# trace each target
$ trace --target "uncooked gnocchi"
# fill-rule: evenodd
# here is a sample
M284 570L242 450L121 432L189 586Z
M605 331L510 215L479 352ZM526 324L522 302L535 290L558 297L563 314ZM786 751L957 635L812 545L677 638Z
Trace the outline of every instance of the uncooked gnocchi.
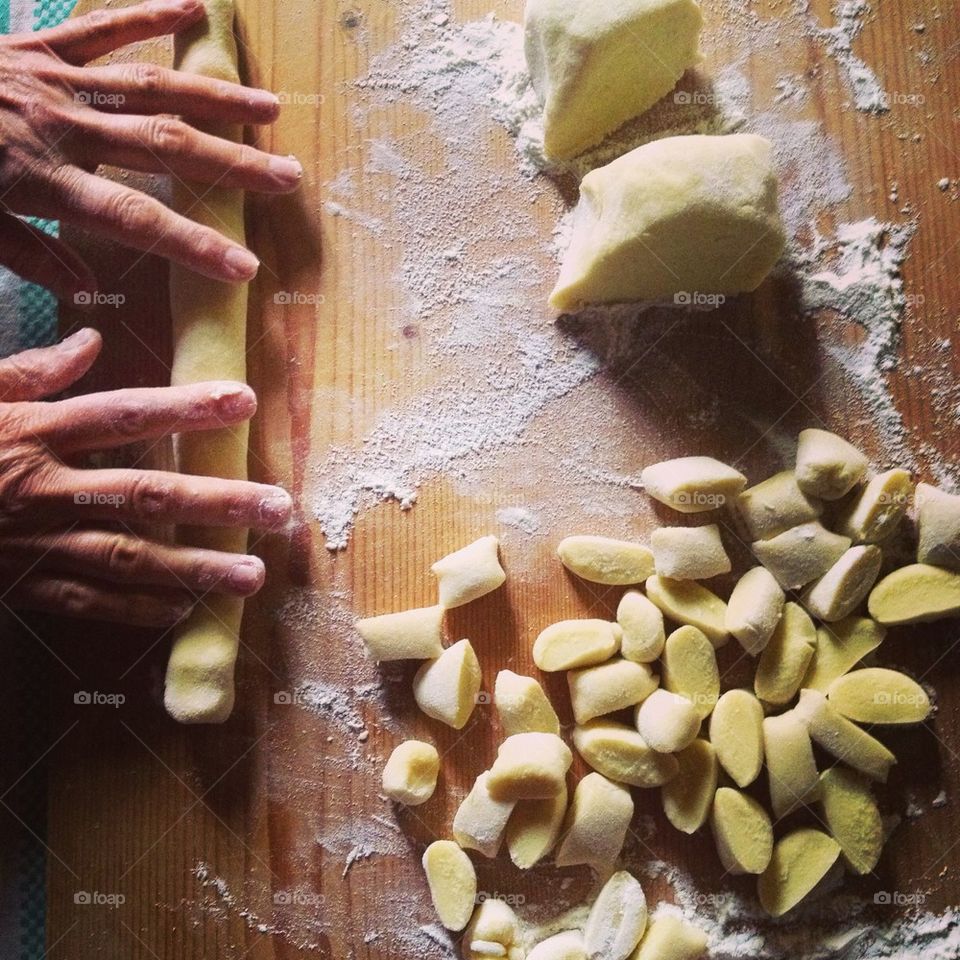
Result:
M471 790L460 804L453 820L453 832L457 843L463 848L476 850L488 858L497 856L511 814L515 805L515 801L498 801L489 794L488 783L489 771L478 776Z
M759 898L764 909L773 917L779 917L791 910L816 887L834 865L840 855L841 849L836 841L821 831L811 828L802 828L789 833L776 843L770 863L758 881Z
M645 895L639 882L628 872L621 870L612 874L601 890L590 911L583 933L584 943L589 957L607 960L627 960L639 943L646 929L647 921L647 907Z
M371 656L378 661L388 661L404 659L435 659L443 653L443 608L439 606L421 608L359 620L355 625Z
M578 576L588 581L604 585L631 585L643 582L654 570L653 555L647 547L637 543L596 536L572 536L564 539L558 546L558 556L565 567Z
M708 579L729 572L732 566L722 542L717 524L696 527L664 527L656 529L651 536L651 544L657 576L675 579L690 580Z
M673 459L648 466L641 471L641 484L649 496L681 513L699 513L717 509L732 501L746 486L747 480L742 473L714 458L703 456L693 456Z
M571 671L567 675L571 703L576 723L583 724L597 717L636 705L657 689L658 679L653 673L649 665L636 663L619 657L602 664Z
M496 677L494 692L494 703L506 736L527 732L560 733L560 725L556 712L540 685L534 678L520 675L508 670L501 670Z
M546 672L565 670L598 664L610 659L619 649L622 632L619 625L598 619L584 619L563 621L547 627L538 636L533 647L533 659L537 667Z
M661 796L665 814L672 825L681 832L692 834L707 821L717 787L718 769L715 752L711 744L705 740L695 739L678 753L679 773L661 788Z
M613 720L604 719L593 721L573 729L574 746L591 768L613 781L646 788L661 786L675 776L680 768L675 755L653 750L635 729Z
M440 767L439 755L434 745L421 741L409 740L400 744L394 749L385 766L382 775L382 786L384 794L392 800L410 806L420 805L431 798L435 790Z
M622 632L620 651L624 658L639 663L648 663L659 658L665 643L665 633L663 613L642 592L635 590L628 590L622 597L617 610L617 622Z
M425 714L456 729L460 729L465 726L476 704L482 681L480 664L468 639L464 639L445 650L437 659L426 662L418 670L412 683L415 702Z
M458 607L477 599L497 589L505 582L506 576L499 562L499 541L494 535L483 537L434 563L430 570L438 579L439 605L445 609Z
M629 789L594 772L587 775L578 783L568 809L555 859L558 867L587 864L599 872L609 871L619 855L634 812L634 805Z
M725 624L727 607L723 600L697 582L667 579L655 575L649 578L645 584L647 596L662 612L669 619L679 624L694 626L704 633L717 648L723 646L729 639Z
M789 529L818 519L822 511L821 503L801 491L793 471L782 471L743 491L736 499L738 511L751 540L767 540Z
M725 629L737 639L748 654L755 656L762 652L780 621L785 600L784 592L773 575L762 565L747 571L736 584L728 600L725 617Z
M553 849L559 835L567 809L567 791L565 786L555 797L536 800L522 800L517 803L508 820L506 831L506 843L512 861L520 869L530 869Z
M644 740L653 750L664 753L675 753L683 749L693 741L699 730L701 719L693 703L687 698L663 689L656 689L636 708L635 717L636 728Z
M470 859L460 846L450 840L437 840L430 844L424 852L422 862L434 907L442 925L453 932L463 930L472 916L476 902L477 886L476 872Z
M487 788L492 798L501 801L515 801L525 799L544 799L556 796L564 790L565 777L572 761L572 752L560 737L554 734L533 732L517 734L509 737L499 746L497 757L488 773Z

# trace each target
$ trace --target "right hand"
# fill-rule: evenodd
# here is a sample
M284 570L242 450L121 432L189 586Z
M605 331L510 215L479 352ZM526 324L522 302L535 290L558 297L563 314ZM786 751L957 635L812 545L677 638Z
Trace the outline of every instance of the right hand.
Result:
M259 557L224 553L146 539L131 526L145 520L156 523L280 529L289 521L293 501L282 488L254 483L139 469L81 469L71 465L83 454L183 432L220 428L248 421L256 410L256 398L249 386L234 382L200 383L176 387L126 389L48 402L38 402L71 386L90 368L102 348L99 334L87 328L53 347L31 350L0 360L0 606L148 626L168 626L180 621L207 592L249 597L263 585L265 567Z

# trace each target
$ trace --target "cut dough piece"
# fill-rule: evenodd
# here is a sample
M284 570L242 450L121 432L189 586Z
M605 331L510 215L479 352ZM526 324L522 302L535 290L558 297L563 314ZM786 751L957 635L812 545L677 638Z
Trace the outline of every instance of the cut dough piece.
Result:
M607 585L634 585L642 582L655 571L653 555L647 547L637 543L595 536L572 536L564 539L558 546L558 556L565 567L573 573L587 581Z
M622 632L619 625L598 619L580 619L563 621L549 626L540 633L533 646L533 659L538 668L547 672L552 672L599 664L611 658L619 649Z
M879 573L882 561L882 552L878 547L871 545L858 545L847 550L821 578L809 586L804 595L803 602L809 612L820 620L832 622L842 619L853 612L870 591Z
M477 886L476 872L470 859L460 846L449 840L438 840L430 844L423 854L422 863L426 876L434 908L442 925L448 930L457 931L463 930L472 916L476 902Z
M595 720L582 726L574 727L573 742L578 752L593 769L613 781L646 788L661 786L675 777L679 769L679 763L673 755L654 751L643 739L638 732L625 724L610 720Z
M440 767L440 760L438 752L432 744L416 740L409 740L400 744L394 749L385 765L382 775L382 786L384 794L392 800L411 806L420 805L431 798L435 790Z
M752 656L758 655L767 644L781 618L785 597L784 592L772 574L762 565L747 571L737 583L727 603L725 627L740 643L746 652Z
M665 643L665 632L663 615L659 608L642 593L635 590L629 590L622 597L617 610L617 621L622 631L620 652L625 659L640 663L649 663L659 658Z
M355 627L373 658L378 661L388 661L404 659L436 659L443 654L442 640L443 636L442 624L444 611L440 605L378 616L357 621Z
M812 497L830 501L842 498L862 479L867 470L868 462L864 454L848 442L835 434L819 429L805 429L799 433L795 472L798 485L803 492Z
M696 739L678 753L679 771L675 777L661 788L661 796L665 815L674 827L684 833L692 834L704 824L709 816L714 796L717 789L718 769L715 752L711 744L705 740Z
M820 802L823 810L825 822L831 834L840 845L842 854L847 867L855 874L864 875L873 871L881 856L884 839L882 818L867 781L856 772L837 766L821 773Z
M906 566L894 571L882 579L869 594L868 607L871 616L883 625L895 625L930 621L957 616L960 612L960 574L923 563Z
M671 914L659 913L653 919L637 949L629 960L698 960L707 952L708 938L703 931Z
M575 930L567 930L552 936L538 943L527 955L527 960L588 960L582 934Z
M640 477L643 488L650 497L682 513L700 513L719 508L731 501L743 490L747 482L746 477L740 472L713 458L704 456L690 456L656 463L643 469Z
M913 482L909 472L902 469L892 469L874 477L846 508L836 520L835 527L838 532L847 536L855 543L879 543L892 534L905 514L913 492Z
M895 755L876 739L838 712L820 691L801 690L799 701L793 712L806 724L813 740L838 759L874 780L885 783L891 767L896 761Z
M711 826L720 859L725 870L731 874L762 874L769 864L773 851L773 828L768 814L756 800L732 788L722 787L716 791L711 812Z
M679 624L694 626L703 632L717 649L725 645L729 638L725 624L727 606L722 599L697 582L667 579L655 575L649 578L645 585L647 596L662 612L669 619Z
M536 800L523 800L518 802L511 815L506 828L506 841L511 859L518 868L525 869L531 868L553 849L561 829L567 809L567 791L565 785L561 792L554 797Z
M587 864L601 874L612 867L621 851L626 833L634 812L634 805L629 789L594 772L587 775L578 783L568 809L555 859L558 867Z
M918 541L917 559L920 563L933 565L960 572L960 495L949 494L925 483L918 483L916 490Z
M907 675L894 670L882 668L863 668L841 676L832 682L826 692L832 706L847 718L862 723L889 724L895 725L921 723L931 714L932 707L929 697L922 687Z
M648 912L645 895L639 882L628 871L616 871L605 883L591 909L584 930L583 935L588 957L606 960L626 960L638 945L646 929Z
M657 574L662 577L685 580L707 579L729 572L731 568L731 563L722 543L719 527L715 524L696 527L664 527L656 529L651 536L651 544Z
M491 957L503 957L509 960L523 960L523 951L517 949L519 945L520 926L517 916L510 906L501 899L493 898L485 898L477 907L463 935L462 943L465 960L487 960Z
M615 6L586 7L571 0L527 0L524 22L526 59L533 85L543 105L544 152L552 160L569 160L601 141L631 119L645 112L673 88L685 71L699 62L698 39L702 21L699 5L693 0L624 0Z
M817 519L822 511L822 505L817 500L804 493L798 485L795 473L789 470L780 472L742 492L736 500L739 514L751 540L767 540L791 528Z
M882 643L887 629L869 617L850 616L840 621L818 628L816 648L807 673L802 683L802 687L825 692L833 681L847 672Z
M533 732L517 734L509 737L499 746L496 760L489 772L487 787L491 797L497 800L545 799L557 796L564 790L566 773L572 762L572 752L560 737L554 734Z
M841 849L838 843L826 834L818 830L810 828L801 828L786 835L775 845L770 864L758 881L758 891L760 902L767 913L774 917L782 916L803 900L826 875L839 858Z
M769 642L760 656L755 674L754 689L758 698L771 704L782 705L790 701L799 689L815 651L817 639L816 629L809 615L797 604L789 602L784 605L782 618Z
M440 606L446 609L458 607L477 599L497 589L505 582L506 576L499 562L499 541L496 536L488 535L444 557L433 564L430 571L438 578L439 598Z
M819 782L810 735L806 726L791 710L781 715L768 717L763 720L764 752L768 775L769 791L774 819L778 820L801 805L812 802L818 796Z
M826 573L851 545L850 539L827 530L817 520L791 528L766 540L758 540L751 545L756 557L773 575L785 590L797 590Z
M521 733L536 732L559 734L560 726L556 712L540 685L534 678L520 675L508 670L501 670L496 677L494 692L494 701L504 732L508 736Z
M478 776L471 790L461 803L454 817L452 828L456 842L463 848L476 850L489 859L497 855L511 814L516 804L512 801L497 801L490 794L487 785L489 770Z
M693 296L729 295L756 289L774 266L784 248L785 235L777 207L777 184L770 142L751 133L720 136L691 135L664 138L646 144L587 174L582 182L572 238L549 304L562 311L593 303L648 301L669 297L688 304Z
M456 729L461 729L467 722L476 704L482 681L480 664L468 639L463 639L445 650L439 658L424 663L416 672L413 682L414 700L425 714Z
M720 676L714 647L704 633L695 627L684 626L671 633L666 642L662 660L664 689L683 696L692 703L699 719L703 720L713 711L720 694Z
M763 763L763 708L759 700L747 690L734 689L726 692L719 698L710 719L709 736L721 766L739 787L745 787L754 782L759 774Z
M571 703L576 723L583 724L597 717L636 705L657 689L659 681L649 665L636 663L625 659L616 658L602 664L568 672L567 677Z
M687 698L663 689L657 689L636 708L635 721L637 729L644 741L653 749L662 753L674 753L687 747L698 734L701 720L694 706Z

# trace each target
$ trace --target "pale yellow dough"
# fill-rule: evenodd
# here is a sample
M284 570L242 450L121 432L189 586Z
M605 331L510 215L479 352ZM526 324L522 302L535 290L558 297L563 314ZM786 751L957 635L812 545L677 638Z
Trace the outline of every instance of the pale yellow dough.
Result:
M565 786L556 796L544 799L518 801L510 816L506 829L506 843L512 861L519 868L528 869L536 864L554 847L566 814L568 798Z
M720 508L737 496L746 485L747 479L742 473L714 458L705 456L689 456L664 461L647 466L641 472L641 483L649 496L681 513L700 513Z
M490 535L481 538L435 562L431 568L438 581L439 605L445 609L455 608L477 599L497 589L505 582L506 576L499 562L499 540L494 536Z
M702 18L696 0L618 0L614 3L584 4L571 0L528 0L525 11L525 53L533 84L544 106L544 150L549 159L566 160L597 144L629 120L641 114L672 89L686 69L699 62L698 39Z
M476 704L482 681L480 664L468 639L463 639L447 649L436 659L425 662L416 673L413 682L413 692L416 703L425 714L456 729L461 729L467 722Z
M400 744L394 749L385 766L382 775L382 786L384 794L394 801L411 806L422 804L431 798L435 790L440 767L440 759L436 748L431 744L416 740L409 740Z
M467 854L455 842L448 840L439 840L430 844L425 850L422 861L434 907L443 926L452 931L462 930L470 920L476 902L477 886L476 872Z
M534 678L517 674L509 670L500 670L495 681L494 701L504 732L508 736L527 732L560 733L560 725L556 712L540 685Z
M718 766L713 746L705 740L696 739L678 753L679 773L661 788L661 797L665 814L675 828L685 833L692 834L702 826L709 816L718 780Z
M611 780L639 787L652 787L661 786L675 776L680 768L675 755L653 750L635 729L613 720L599 719L574 728L573 741L577 750L588 764L599 773Z
M573 235L549 304L559 310L574 310L586 304L654 300L679 295L730 295L756 289L771 270L784 249L785 237L777 206L777 184L770 141L748 133L723 136L679 136L652 141L589 173L582 182Z
M629 872L621 870L614 873L601 890L590 911L583 933L587 955L592 958L605 958L609 960L626 960L638 945L646 929L648 912L645 894L639 882Z
M568 809L555 859L558 868L587 863L600 873L609 870L619 855L635 808L628 787L617 784L594 772L587 775L578 783Z
M653 555L647 547L634 542L589 535L578 535L565 538L558 546L557 553L564 566L578 576L591 582L607 585L631 585L643 582L654 570Z
M559 736L550 733L530 732L510 736L499 746L497 757L488 773L487 786L490 795L497 800L516 801L526 799L545 799L557 796L565 789L565 775L572 762L572 754L569 748Z
M628 960L697 960L707 952L708 938L704 932L671 914L661 913L654 917L638 947Z
M758 881L758 891L761 904L771 916L778 917L792 909L811 892L825 876L840 856L841 848L835 840L819 830L808 828L802 828L789 833L777 842L769 865Z
M709 738L715 749L719 763L739 787L746 787L756 779L762 767L763 759L763 708L759 700L747 690L735 689L726 692L719 698L710 718Z

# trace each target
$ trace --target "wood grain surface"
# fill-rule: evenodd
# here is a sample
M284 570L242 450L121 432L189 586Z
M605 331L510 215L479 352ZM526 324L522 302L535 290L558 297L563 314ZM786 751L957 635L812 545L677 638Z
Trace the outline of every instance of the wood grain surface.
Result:
M471 487L442 476L427 479L408 513L390 504L360 512L348 551L331 555L311 510L317 470L332 445L356 448L384 411L435 386L446 372L430 358L432 327L408 317L409 301L396 281L398 251L328 206L333 178L347 168L365 204L389 223L396 213L389 189L367 161L374 141L398 142L433 176L444 170L444 151L423 116L401 96L375 108L355 85L377 53L398 40L402 18L417 6L379 0L240 0L240 28L247 80L293 95L279 122L256 138L265 148L297 154L306 168L305 188L292 199L249 198L249 238L264 265L250 293L249 375L261 401L252 436L251 477L293 490L300 512L292 537L265 537L255 545L268 564L268 586L246 609L236 714L221 728L179 728L162 713L161 683L169 637L41 622L48 691L48 940L50 958L166 960L444 956L415 930L434 921L418 863L424 844L448 833L451 815L470 782L491 760L499 730L486 704L460 734L420 717L409 703L410 668L384 669L384 697L364 699L357 691L378 678L344 628L350 617L433 603L430 562L490 529L502 532L508 581L504 590L450 615L449 636L473 639L488 688L500 667L531 673L530 641L544 625L563 616L612 615L619 592L587 588L565 576L553 557L557 531L531 537L497 526L497 508L550 497L560 461L542 446L517 446ZM960 457L956 412L938 411L924 367L944 362L935 342L950 339L949 376L955 381L960 270L960 205L936 186L941 176L960 177L960 21L956 5L878 0L857 48L889 90L923 93L923 106L899 101L881 118L853 111L833 60L813 41L789 53L757 45L743 70L764 91L784 69L804 73L815 92L806 109L844 154L853 191L835 217L901 220L904 203L919 223L905 271L907 292L921 295L905 320L901 365L889 380L927 478L935 456ZM824 422L882 458L879 436L860 417L852 386L821 366L824 326L795 319L788 282L779 281L721 308L720 322L666 332L652 362L630 353L543 412L526 429L577 434L598 430L585 411L605 410L611 426L597 431L596 460L606 468L632 474L654 458L701 451L736 460L758 480L778 459L754 424L775 422L788 431ZM876 875L847 885L870 899L876 890L922 891L932 911L960 901L954 863L960 827L955 797L960 789L960 693L953 623L895 635L883 657L926 676L940 692L934 727L884 737L902 760L881 796L885 811L902 812L912 797L928 811L896 830ZM99 308L93 318L106 337L104 356L83 390L168 382L169 340L165 265L86 238L74 238L94 260L107 289L127 297L123 309ZM540 259L548 294L551 230L573 185L540 180L527 188L506 133L492 122L476 131L476 164L492 164L510 186L501 203L523 196L541 235L530 255ZM752 880L722 877L709 835L681 836L665 824L656 791L635 792L638 814L653 817L653 835L637 830L631 856L664 859L693 871L704 891L752 892ZM427 806L395 814L377 795L380 759L411 734L434 740L445 757L440 789ZM660 515L638 493L617 519L583 513L569 485L558 486L557 513L573 531L645 536ZM547 916L558 888L549 866L525 876L501 862L480 864L480 888L526 898L532 914ZM742 42L716 2L704 4L716 64ZM520 2L455 3L454 19L520 18ZM124 694L119 708L75 706L76 690ZM610 327L570 331L605 356ZM550 676L545 683L569 722L564 679ZM787 12L785 0L763 0L754 6L765 19ZM116 906L77 903L78 891L113 895ZM288 290L322 295L322 302L282 303ZM589 886L585 871L566 870L573 895ZM314 685L309 703L287 703L306 679ZM167 47L158 43L135 55L163 60ZM160 447L140 453L142 463L163 462ZM811 12L829 23L829 5L817 0ZM447 170L452 190L471 169ZM86 320L64 310L64 332ZM929 803L943 788L951 802L936 810ZM651 882L647 896L655 901L667 887ZM708 409L720 414L698 426L695 415ZM498 219L497 200L476 215ZM895 181L900 202L886 200Z

